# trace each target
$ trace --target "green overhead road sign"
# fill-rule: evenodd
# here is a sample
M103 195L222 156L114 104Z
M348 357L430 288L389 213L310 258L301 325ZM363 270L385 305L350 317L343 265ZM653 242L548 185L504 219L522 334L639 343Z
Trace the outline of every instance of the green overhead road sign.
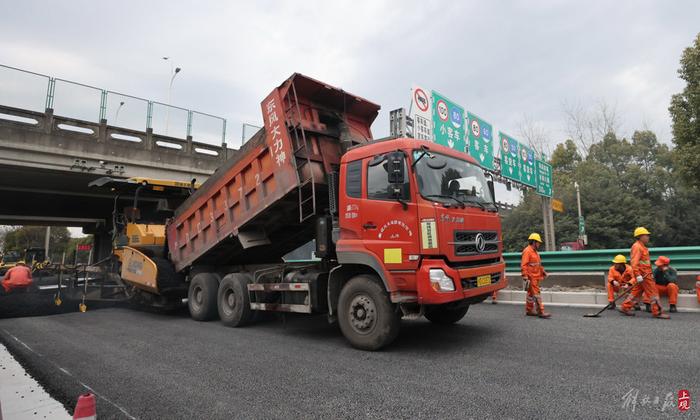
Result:
M520 182L520 170L519 147L519 142L507 135L499 131L499 136L501 148L500 150L501 172L501 176L516 181Z
M519 152L518 150L520 166L520 182L535 189L537 185L535 163L535 154L533 149L523 144L519 144Z
M537 186L537 193L544 196L552 197L552 170L551 165L546 162L540 160L536 160Z
M469 146L468 153L476 160L478 164L484 168L494 170L494 147L492 127L491 125L470 112L468 112L468 129Z
M433 132L436 143L452 148L461 152L465 152L464 129L464 109L435 91L432 91L433 103Z

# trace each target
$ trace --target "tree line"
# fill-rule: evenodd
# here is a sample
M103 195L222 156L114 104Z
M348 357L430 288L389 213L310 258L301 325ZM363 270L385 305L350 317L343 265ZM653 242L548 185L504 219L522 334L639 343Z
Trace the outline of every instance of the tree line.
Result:
M616 111L602 103L594 115L587 115L579 109L569 107L566 112L570 138L556 146L551 156L555 197L564 203L565 213L553 213L557 243L575 241L578 236L578 218L574 181L580 185L582 211L585 217L589 248L626 248L630 246L632 230L637 226L646 226L653 232L653 246L681 246L700 245L700 33L693 44L684 51L680 61L679 76L686 84L684 91L672 96L669 110L672 121L673 147L660 143L655 133L646 129L636 130L630 138L619 137ZM542 214L540 197L531 191L526 191L520 204L510 212L503 215L504 248L508 251L520 251L526 237L531 231L542 231Z
M2 254L17 250L21 255L25 249L32 247L38 247L43 248L45 245L46 226L2 226L0 229L0 249ZM60 262L64 251L66 254L66 262L74 262L76 246L79 244L90 244L94 241L91 235L78 238L71 238L69 230L65 227L53 226L51 229L49 243L49 253L48 257L54 262Z

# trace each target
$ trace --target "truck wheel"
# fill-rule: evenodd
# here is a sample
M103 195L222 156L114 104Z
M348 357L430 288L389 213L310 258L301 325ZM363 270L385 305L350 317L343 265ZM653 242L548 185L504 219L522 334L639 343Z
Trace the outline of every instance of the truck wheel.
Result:
M339 297L338 310L338 319L341 331L353 347L365 350L377 350L391 343L398 335L400 324L400 316L383 288L374 277L366 275L360 275L349 280L342 289Z
M217 300L218 276L212 273L199 273L191 280L188 293L188 306L191 317L196 320L201 321L208 321L214 319L217 315Z
M250 307L250 300L247 285L251 281L250 276L240 273L231 273L224 277L218 287L218 297L217 297L219 317L226 326L235 327L243 326L252 321L255 314Z
M433 323L447 325L456 323L464 317L469 309L469 305L461 305L457 306L449 304L442 305L436 305L426 309L424 316Z

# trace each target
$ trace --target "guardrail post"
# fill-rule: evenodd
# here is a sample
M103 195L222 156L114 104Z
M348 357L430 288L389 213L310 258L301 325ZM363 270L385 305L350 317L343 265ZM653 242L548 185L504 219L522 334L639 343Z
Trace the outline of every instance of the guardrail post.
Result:
M193 155L194 151L192 135L192 125L193 111L189 110L188 109L187 114L186 141L185 152L188 154Z
M107 109L107 91L102 89L101 93L101 97L99 115L99 129L98 142L103 143L107 141L107 121L106 117Z
M46 99L45 108L48 111L50 108L53 112L55 89L55 79L50 77L49 76L48 83Z
M101 94L101 98L99 115L99 119L100 123L105 122L106 124L107 103L107 91L102 89Z
M227 122L226 119L223 119L222 126L222 138L221 151L220 155L223 161L228 160L227 153L226 132L226 126Z
M188 112L187 123L186 137L191 137L192 133L192 127L193 111L189 110Z
M146 129L151 129L152 132L152 124L153 106L153 102L148 100L147 105L147 110Z

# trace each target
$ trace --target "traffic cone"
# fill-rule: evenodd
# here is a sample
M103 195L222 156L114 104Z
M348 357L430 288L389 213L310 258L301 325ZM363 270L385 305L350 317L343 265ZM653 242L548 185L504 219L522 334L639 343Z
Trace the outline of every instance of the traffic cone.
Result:
M96 411L95 398L92 393L88 392L88 393L80 395L78 400L76 406L73 417L73 420L96 420Z

